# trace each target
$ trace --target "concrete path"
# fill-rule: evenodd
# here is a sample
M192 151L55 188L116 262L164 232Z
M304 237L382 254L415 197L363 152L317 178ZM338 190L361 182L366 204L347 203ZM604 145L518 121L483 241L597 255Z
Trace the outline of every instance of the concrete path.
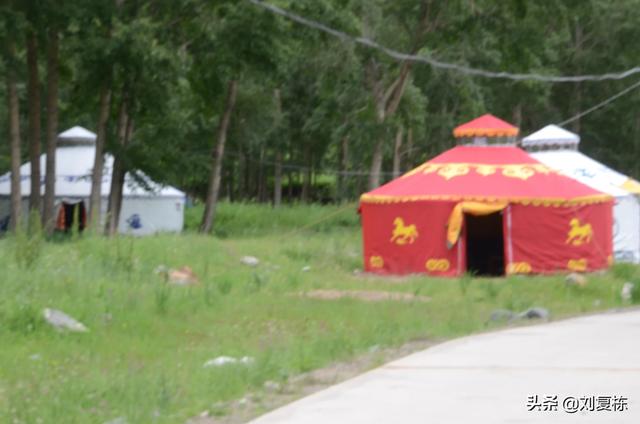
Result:
M446 423L640 423L640 311L597 315L540 325L516 328L457 339L409 356L322 391L255 419L254 424L297 423L301 424ZM558 396L557 411L528 411L529 407L544 409L545 396ZM615 407L624 409L626 403L626 411L606 411ZM585 409L572 413L565 413L565 409ZM554 400L549 400L546 407L553 408ZM575 397L576 401L569 400L565 403L566 397ZM537 401L528 397L538 395Z

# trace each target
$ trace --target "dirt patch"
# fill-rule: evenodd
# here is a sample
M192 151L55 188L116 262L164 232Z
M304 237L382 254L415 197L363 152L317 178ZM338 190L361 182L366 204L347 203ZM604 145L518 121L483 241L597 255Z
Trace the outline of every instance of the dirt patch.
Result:
M335 363L326 367L296 376L283 383L266 382L262 390L248 394L244 398L230 402L212 405L211 410L204 411L199 415L189 420L186 424L234 424L245 423L265 413L331 386L356 376L388 362L428 348L439 342L430 340L419 340L410 342L400 347L392 348L381 348L377 346L372 346L367 353L362 354L351 361Z
M416 295L409 293L392 292L382 291L331 290L327 289L328 290L313 290L300 293L300 296L305 297L323 300L336 300L344 298L350 298L369 302L392 301L397 301L410 302L414 301L423 302L427 302L431 300L429 297Z

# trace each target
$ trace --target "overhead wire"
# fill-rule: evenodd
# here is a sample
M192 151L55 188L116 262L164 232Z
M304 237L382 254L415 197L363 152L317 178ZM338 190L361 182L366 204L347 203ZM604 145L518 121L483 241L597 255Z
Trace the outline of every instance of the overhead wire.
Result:
M568 119L557 124L559 126L564 126L568 124L609 104L637 88L640 87L640 80L635 83L631 85L626 88L592 107L584 111L579 113Z
M367 37L354 36L326 25L320 22L304 17L261 0L246 0L251 3L268 11L308 27L316 29L347 42L351 42L380 51L397 60L415 62L429 65L437 69L442 69L480 77L518 81L532 81L556 83L617 80L621 80L640 73L640 67L635 67L619 72L613 72L602 74L563 76L546 75L534 73L512 73L503 71L499 72L476 68L458 64L441 61L428 56L407 54L384 46ZM564 126L591 113L604 107L632 91L640 86L640 81L637 82L599 103L557 124L559 126ZM323 173L348 176L364 176L369 175L369 171L352 171L322 170ZM306 170L311 169L307 166L296 164L281 164L283 169ZM382 175L394 175L394 172L382 171ZM262 164L277 165L276 163L268 163L262 160Z
M439 60L423 55L416 55L404 53L387 47L367 37L355 36L328 26L317 21L299 15L264 1L258 0L247 0L252 4L305 26L319 30L342 40L355 43L381 52L397 60L426 64L438 69L443 69L474 76L497 79L506 79L516 81L533 81L555 83L616 80L621 80L640 73L640 67L635 67L619 72L613 72L601 74L563 76L546 75L535 73L512 73L504 71L492 71Z

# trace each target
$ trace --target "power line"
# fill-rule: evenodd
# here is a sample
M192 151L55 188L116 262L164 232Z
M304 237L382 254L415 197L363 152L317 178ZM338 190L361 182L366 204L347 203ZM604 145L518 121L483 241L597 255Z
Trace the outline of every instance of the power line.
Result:
M623 90L590 108L556 125L563 126L576 120L601 108L611 103L626 94L639 87L640 87L640 81L636 82Z
M517 81L533 81L555 83L593 81L618 80L640 73L640 67L634 67L621 72L609 73L594 75L554 76L532 73L520 73L498 72L469 67L463 65L445 62L422 55L411 55L388 48L366 37L357 37L335 29L313 20L301 16L260 0L247 0L251 3L275 14L282 16L305 26L319 30L335 37L377 50L397 60L426 64L438 69L450 70L468 75L498 79L505 79Z

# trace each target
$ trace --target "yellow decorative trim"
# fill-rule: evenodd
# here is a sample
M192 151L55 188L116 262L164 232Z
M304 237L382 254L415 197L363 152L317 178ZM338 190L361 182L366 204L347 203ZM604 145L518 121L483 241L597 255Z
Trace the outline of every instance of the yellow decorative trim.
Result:
M640 183L637 181L633 179L629 178L619 187L631 193L636 194L640 194Z
M506 177L526 180L538 173L547 175L552 172L556 172L542 164L488 164L466 163L437 163L427 162L408 172L401 177L404 178L420 173L427 174L436 173L447 180L460 176L467 175L473 170L478 174L484 176L492 175L499 171Z
M573 259L569 260L567 264L567 268L572 271L581 272L583 272L587 270L588 263L587 259L583 258L579 259Z
M450 264L449 260L445 259L430 259L426 261L425 266L428 271L435 272L447 272L450 268Z
M465 128L463 129L455 129L453 133L455 138L470 137L511 137L516 136L520 133L518 128L505 129L485 128Z
M369 263L372 268L374 268L378 269L383 268L384 264L384 259L380 256L371 256L369 260Z
M508 264L506 271L507 274L527 274L532 272L532 270L531 265L527 262L516 262Z
M479 165L477 166L476 167L476 172L481 175L484 176L495 174L496 170L496 167L492 165Z
M549 207L557 207L580 206L608 202L614 200L611 196L604 194L578 197L571 199L547 198L511 197L491 196L475 196L453 195L415 195L401 196L381 195L363 194L360 198L360 202L365 203L383 204L390 203L402 203L424 201L448 201L455 202L466 201L487 202L491 203L504 202L515 204Z

